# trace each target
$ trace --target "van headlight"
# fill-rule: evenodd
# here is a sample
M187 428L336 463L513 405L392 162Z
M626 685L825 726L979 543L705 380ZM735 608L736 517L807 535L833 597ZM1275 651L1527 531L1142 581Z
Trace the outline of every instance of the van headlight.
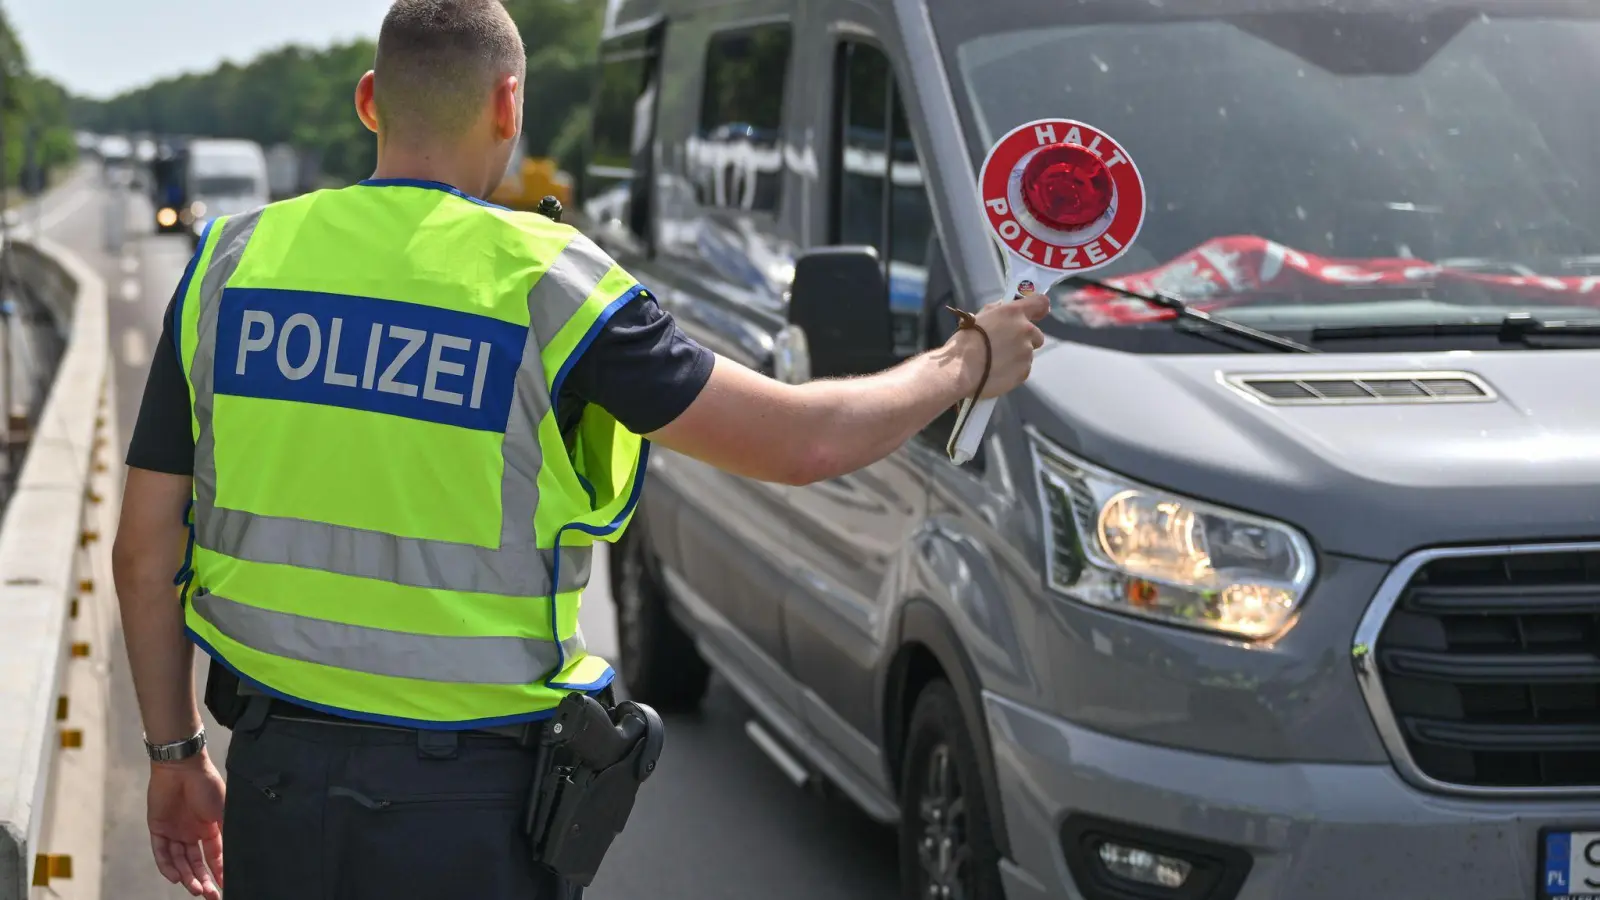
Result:
M1140 484L1088 464L1035 435L1033 453L1045 522L1048 584L1053 590L1089 605L1172 624L1248 638L1267 638L1287 629L1314 576L1314 558L1307 538L1286 524L1205 503Z

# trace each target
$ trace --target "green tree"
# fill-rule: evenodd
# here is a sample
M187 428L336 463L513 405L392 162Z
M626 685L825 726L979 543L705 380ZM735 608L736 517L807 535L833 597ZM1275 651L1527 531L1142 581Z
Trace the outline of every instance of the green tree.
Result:
M587 132L590 105L596 72L598 43L606 9L603 0L506 0L507 7L522 34L529 59L524 104L524 135L530 155L556 157L564 167L575 168L583 137Z
M35 142L37 163L48 170L71 162L77 150L67 123L69 102L66 90L49 80L35 76L29 70L25 51L10 24L4 10L0 8L0 138L4 139L5 151L0 177L7 186L18 185L24 164L29 140Z
M369 175L375 165L375 144L352 110L352 92L358 77L371 66L376 47L369 41L358 41L317 50L292 45L272 50L244 64L224 63L211 71L168 78L102 101L75 98L64 104L74 124L86 130L245 138L269 145L284 142L319 155L324 173L346 183ZM506 0L506 5L523 36L529 58L525 90L524 135L527 152L533 156L557 156L564 165L573 165L587 126L598 39L604 15L604 0Z
M357 180L371 173L376 153L370 137L351 108L354 83L371 65L375 49L370 41L358 41L317 50L292 45L272 50L243 65L227 62L204 74L186 74L162 80L103 101L77 100L72 105L73 120L80 128L105 133L127 132L250 139L266 145L287 143L320 156L325 173L341 181Z

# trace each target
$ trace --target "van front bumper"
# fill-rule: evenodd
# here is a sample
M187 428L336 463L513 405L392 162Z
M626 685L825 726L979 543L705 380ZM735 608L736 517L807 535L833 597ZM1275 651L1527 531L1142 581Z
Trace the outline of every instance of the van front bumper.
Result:
M1469 799L1426 794L1404 782L1390 766L1263 761L1198 753L1110 737L987 693L983 696L1010 850L1002 869L1008 900L1100 900L1101 895L1081 890L1068 863L1063 827L1083 816L1174 837L1174 846L1196 841L1233 851L1248 864L1239 889L1216 900L1355 900L1359 898L1471 898L1475 900L1528 900L1536 896L1539 830L1546 825L1600 831L1600 799ZM1079 854L1078 868L1093 864L1092 854Z

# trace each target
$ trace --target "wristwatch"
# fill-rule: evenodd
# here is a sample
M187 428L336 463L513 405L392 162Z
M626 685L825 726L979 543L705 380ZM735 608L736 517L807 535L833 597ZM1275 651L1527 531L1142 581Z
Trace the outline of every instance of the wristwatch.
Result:
M192 737L179 741L161 744L152 744L146 737L144 744L150 760L157 762L176 762L195 756L206 746L206 733L203 727Z

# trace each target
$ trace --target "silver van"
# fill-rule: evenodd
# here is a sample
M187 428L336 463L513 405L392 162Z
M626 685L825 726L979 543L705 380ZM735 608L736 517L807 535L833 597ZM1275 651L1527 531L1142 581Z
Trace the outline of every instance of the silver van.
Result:
M1147 181L1147 219L1134 249L1091 281L1060 285L1032 379L998 405L979 458L958 468L943 453L953 413L890 458L842 478L806 485L756 484L668 452L654 452L640 516L612 559L626 691L661 707L693 707L714 668L752 704L756 741L793 771L830 782L875 818L899 824L905 897L1229 900L1542 900L1600 896L1600 392L1600 113L1600 3L1540 0L625 0L610 8L580 198L582 222L700 340L729 359L790 381L873 372L945 339L957 324L945 305L973 309L1003 292L1001 261L983 218L975 173L993 139L1037 117L1081 119L1113 135ZM1220 322L1111 290L1193 302Z

